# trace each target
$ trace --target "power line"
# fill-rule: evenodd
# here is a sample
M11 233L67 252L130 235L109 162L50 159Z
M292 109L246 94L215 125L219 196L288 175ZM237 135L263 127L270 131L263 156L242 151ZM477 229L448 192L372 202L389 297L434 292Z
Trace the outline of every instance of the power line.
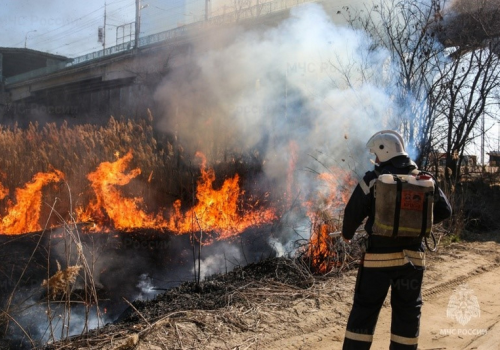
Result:
M100 19L95 19L83 25L78 29L76 29L72 28L72 29L63 33L60 33L55 36L47 38L44 40L35 42L36 45L39 45L47 43L52 42L60 41L75 34L88 29L95 26L100 23L101 19L99 18Z
M37 35L36 35L32 38L36 38L47 35L48 34L61 28L76 22L94 13L99 11L105 7L103 6L96 10L91 12L86 15L80 17L75 20L74 20L62 25L62 26L55 28L44 33Z
M83 38L67 43L61 45L50 49L50 51L54 51L61 48L66 46L70 46L77 43L84 41L88 41L89 40L86 36L85 38Z
M105 6L103 6L98 9L80 17L80 18L74 20L64 24L56 28L50 30L44 33L36 35L33 36L32 39L35 39L57 30L61 28L71 24L84 18L98 11L104 7ZM15 46L16 46L24 42L24 40L12 45Z
M41 41L37 42L37 44L42 44L51 41L61 40L62 39L69 36L82 31L98 24L102 21L102 17L100 14L98 17L88 20L82 23L78 24L79 29L69 28L62 32L58 33L53 36ZM110 13L116 13L130 6L131 5L127 5L113 11ZM104 6L99 9L103 10Z
M47 52L58 50L65 47L69 49L76 44L80 44L87 40L89 41L88 47L92 45L89 35L82 37L81 32L88 31L93 27L99 25L103 20L101 12L105 7L109 10L109 6L119 4L119 7L110 11L106 11L106 21L118 23L122 23L127 20L126 17L131 16L129 9L137 4L132 0L117 0L107 3L92 11L62 25L45 32L33 36L34 45L39 48L43 46L47 46L51 47ZM201 18L188 19L189 14L185 13L188 7L203 2L200 0L187 0L183 4L166 7L153 4L148 5L161 11L143 11L142 16L146 23L146 31L153 31L158 32L172 28L172 21L177 21L176 25L190 23ZM204 12L200 6L199 16L202 16ZM114 26L119 26L119 24L108 24ZM81 52L89 52L89 49L87 49ZM104 30L107 30L107 24Z
M91 28L101 23L103 19L101 14L95 14L103 10L105 6L100 6L100 7L71 21L42 33L39 32L31 38L34 46L38 48L44 46L48 43L54 44L62 41L68 38L73 37L78 33ZM118 4L127 1L130 3L109 12L115 15L120 13L134 5L132 0L119 0L108 3L111 4ZM60 48L64 46L69 46L75 43L81 42L86 39L78 39L80 40L74 40L68 43L64 43L63 45L56 46L56 49ZM19 42L13 45L17 46L22 43ZM54 50L48 49L47 53Z

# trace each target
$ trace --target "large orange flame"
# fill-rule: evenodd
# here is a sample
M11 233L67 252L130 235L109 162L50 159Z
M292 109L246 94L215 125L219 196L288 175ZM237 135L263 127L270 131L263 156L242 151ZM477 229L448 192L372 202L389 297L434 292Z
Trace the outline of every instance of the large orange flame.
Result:
M207 169L207 161L203 154L198 152L196 156L202 159L201 168L201 177L197 183L197 194L196 192L197 203L194 207L183 214L181 211L181 201L177 200L174 204L174 210L168 226L170 230L181 234L200 231L217 234L217 239L225 239L239 234L249 227L268 223L276 218L274 209L252 210L245 210L240 201L244 192L240 190L239 183L239 177L237 174L232 178L226 179L219 190L213 189L213 183L215 179L215 173L213 169Z
M318 191L314 197L314 201L309 201L305 202L307 213L311 221L311 236L306 253L306 256L310 263L311 271L321 274L327 273L337 264L338 260L336 253L333 249L332 239L328 233L340 230L340 221L341 211L345 206L356 183L355 179L350 176L350 174L340 169L333 168L330 172L318 174L318 178L324 186L318 186Z
M85 209L79 208L77 212L79 221L88 221L96 223L90 230L94 231L105 232L112 228L124 231L144 228L155 229L167 229L177 234L183 234L202 231L211 235L215 234L217 239L225 239L240 234L248 228L270 222L276 218L274 209L250 210L245 210L241 198L244 193L239 186L239 178L237 174L232 178L225 180L221 188L216 191L213 187L215 173L213 169L207 169L207 160L200 152L195 155L201 159L201 176L197 184L196 198L197 202L194 207L183 213L181 209L182 204L179 199L174 203L171 217L167 220L160 214L155 215L146 213L139 207L143 206L143 198L128 198L123 196L119 187L127 184L141 173L141 169L134 169L126 173L127 168L132 158L132 152L113 162L102 162L96 170L87 176L96 195L96 200ZM205 237L204 244L210 243L210 237Z
M126 231L141 228L147 228L160 229L164 227L165 223L162 217L157 215L148 214L139 208L143 205L143 199L135 197L131 198L124 197L118 187L126 185L132 180L142 173L138 167L125 174L125 172L133 156L130 150L126 155L114 162L102 162L95 171L87 175L96 196L96 201L90 204L85 210L79 209L77 212L80 220L96 222L96 225L91 229L94 231L106 231L111 227L119 230Z
M45 173L38 173L33 177L32 181L26 184L24 188L18 188L15 192L15 204L8 203L7 208L7 215L3 217L0 223L0 232L4 234L10 234L14 235L29 232L33 232L41 230L41 226L39 222L42 202L42 188L46 185L53 182L57 182L64 179L64 174L56 169L51 172ZM7 190L0 186L2 190L1 193L3 198L8 194Z

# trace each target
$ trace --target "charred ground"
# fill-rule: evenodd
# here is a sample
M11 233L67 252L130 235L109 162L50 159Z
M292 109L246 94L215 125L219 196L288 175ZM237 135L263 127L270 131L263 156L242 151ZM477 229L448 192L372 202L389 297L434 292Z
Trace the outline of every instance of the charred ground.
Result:
M262 303L274 304L282 306L291 305L296 301L302 298L314 298L311 288L318 281L318 277L314 277L302 260L285 258L270 258L235 269L228 273L215 275L198 284L193 282L184 283L177 287L171 289L149 301L135 301L130 306L113 324L109 324L99 330L92 331L87 334L70 339L66 342L57 343L42 348L48 350L63 349L75 349L83 347L98 348L103 348L108 345L110 338L116 337L125 339L124 349L128 347L127 343L135 342L134 330L147 332L147 328L170 317L172 323L188 318L204 329L206 320L194 318L191 313L215 312L225 314L225 309L232 308L241 310ZM226 315L229 319L232 327L249 330L255 326L233 316Z

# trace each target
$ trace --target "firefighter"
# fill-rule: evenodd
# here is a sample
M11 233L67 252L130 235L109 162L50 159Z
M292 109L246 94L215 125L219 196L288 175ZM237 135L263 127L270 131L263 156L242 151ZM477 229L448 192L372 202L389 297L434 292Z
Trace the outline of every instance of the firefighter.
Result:
M369 140L366 146L376 157L376 164L374 170L368 171L354 190L346 206L344 215L342 233L344 240L350 242L356 231L366 217L365 227L368 237L364 243L364 252L357 276L352 309L347 324L343 346L344 350L353 349L357 350L370 349L378 316L389 289L391 288L391 305L392 311L390 349L417 349L422 301L421 288L425 263L423 238L421 234L414 237L385 236L374 233L375 211L374 184L380 174L418 174L417 166L406 153L402 137L395 131L385 130L376 133ZM434 185L432 198L433 204L433 223L441 222L451 215L451 207L445 195L438 187ZM399 222L399 226L403 226L405 222Z

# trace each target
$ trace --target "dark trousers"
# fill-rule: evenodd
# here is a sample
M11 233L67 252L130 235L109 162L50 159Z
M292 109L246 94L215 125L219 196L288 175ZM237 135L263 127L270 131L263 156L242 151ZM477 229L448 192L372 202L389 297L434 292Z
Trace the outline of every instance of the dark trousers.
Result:
M415 268L410 263L401 267L381 268L371 268L361 267L358 273L353 306L348 320L346 334L342 350L364 350L370 349L375 328L380 311L389 289L391 286L391 301L392 313L390 350L402 350L417 349L416 341L418 340L420 315L422 306L421 289L423 274L423 269Z

